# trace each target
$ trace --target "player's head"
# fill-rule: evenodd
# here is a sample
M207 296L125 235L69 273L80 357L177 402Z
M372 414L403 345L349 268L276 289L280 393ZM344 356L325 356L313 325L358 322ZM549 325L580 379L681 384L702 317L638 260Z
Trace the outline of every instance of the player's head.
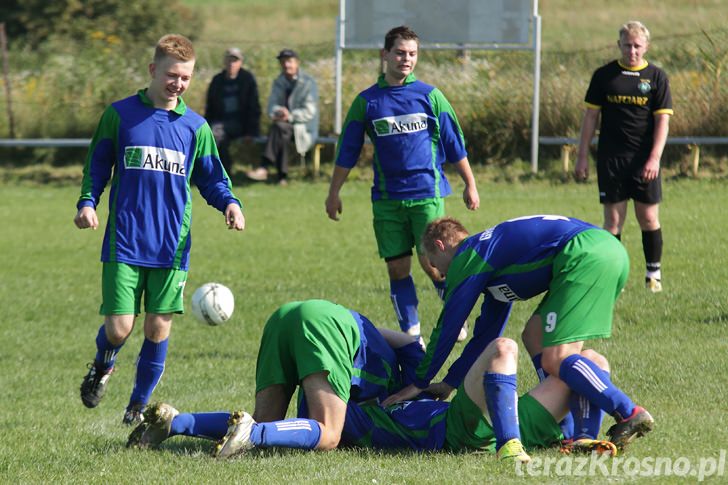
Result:
M149 66L149 71L152 78L147 94L157 107L165 107L170 110L177 105L177 98L183 94L189 86L194 68L195 60L195 54L191 41L182 35L174 34L169 34L162 37L156 45L153 62Z
M444 275L446 275L451 261L459 244L468 236L468 231L459 221L451 217L444 217L435 220L428 224L422 236L422 246L430 263Z
M397 39L405 40L409 40L414 41L419 47L419 37L410 27L402 25L397 27L392 28L385 36L384 49L387 51L391 50L395 43Z
M160 63L165 58L170 57L182 62L195 61L195 52L191 41L184 36L177 34L167 34L160 38L156 45L153 63Z
M400 26L392 29L386 34L384 48L381 53L382 57L386 64L385 75L390 82L394 81L401 83L408 75L412 73L416 65L418 59L419 41L417 34L407 26Z
M645 63L643 57L649 46L650 34L648 29L640 21L629 21L621 26L619 30L619 37L618 44L621 54L621 62L624 66L634 68L642 66Z

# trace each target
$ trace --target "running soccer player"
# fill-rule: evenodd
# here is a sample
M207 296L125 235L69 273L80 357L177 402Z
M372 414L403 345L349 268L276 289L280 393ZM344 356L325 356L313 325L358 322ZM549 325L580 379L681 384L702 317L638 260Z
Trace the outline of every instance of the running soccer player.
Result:
M189 265L191 214L191 181L196 185L207 202L224 214L229 229L243 230L245 223L240 200L232 193L230 181L220 161L211 129L202 117L188 108L181 96L189 86L195 65L195 54L191 42L183 36L169 33L158 41L149 71L151 78L149 86L136 94L112 104L104 111L88 152L74 224L81 229L97 229L99 222L96 210L103 192L110 179L109 216L101 252L102 269L102 301L100 312L105 317L96 337L97 354L81 385L80 392L83 404L90 408L96 407L104 395L119 352L133 329L144 297L144 340L136 365L135 384L122 422L129 425L138 422L164 370L173 313L183 313L183 293Z
M545 372L562 380L577 394L614 417L618 423L609 430L611 441L620 448L653 428L654 420L645 409L634 404L629 397L612 383L608 374L587 357L580 355L585 340L608 338L611 334L613 307L628 277L629 261L624 247L606 231L585 222L563 216L537 215L508 220L471 237L462 224L452 218L439 219L428 225L423 237L423 245L430 261L447 279L445 304L430 339L425 357L417 369L413 384L385 400L384 406L410 399L428 386L452 350L460 327L482 294L484 299L471 339L460 356L450 367L442 383L445 397L462 383L467 371L488 343L501 334L507 322L513 301L526 300L546 292L531 320L541 326L541 364Z
M635 215L641 229L643 250L646 263L645 285L653 293L662 291L661 262L663 243L659 212L662 191L660 173L660 161L668 135L670 117L673 113L669 81L665 72L642 58L649 48L650 33L640 21L629 21L620 28L618 44L622 57L605 65L594 71L585 99L585 107L575 172L576 179L586 180L588 176L588 155L591 142L598 124L600 129L597 157L597 174L600 201L604 210L604 228L620 240L626 216L628 200L633 198Z
M443 162L451 162L465 183L463 198L468 209L475 210L480 206L479 196L467 156L463 135L453 108L440 90L416 79L413 73L418 59L419 37L408 26L392 28L386 35L381 55L387 68L375 84L356 97L348 113L339 139L335 166L325 206L329 219L338 220L343 208L339 192L360 155L366 132L374 147L374 180L372 188L373 224L380 257L385 260L390 281L390 295L401 330L417 337L421 333L416 290L411 274L412 247L416 248L420 265L432 281L441 297L445 285L443 278L429 263L420 248L420 239L426 224L445 214L444 198L452 192L443 169ZM467 338L467 331L464 327L460 340Z

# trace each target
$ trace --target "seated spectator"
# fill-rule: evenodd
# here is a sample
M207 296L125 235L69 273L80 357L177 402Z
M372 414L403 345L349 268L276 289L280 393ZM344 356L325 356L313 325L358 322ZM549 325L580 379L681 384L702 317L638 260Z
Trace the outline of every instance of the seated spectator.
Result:
M281 74L274 80L268 101L267 112L272 121L260 168L247 172L249 178L259 181L267 180L270 167L275 163L279 185L287 185L289 157L289 145L292 138L295 143L296 151L302 158L311 147L318 136L318 126L319 118L317 85L314 79L300 69L300 61L296 51L284 48L277 57L281 67Z
M242 67L244 58L239 48L232 47L226 50L224 57L224 69L213 77L208 89L205 117L212 128L218 147L221 162L229 175L232 169L232 162L229 151L229 147L231 140L241 137L251 142L253 138L260 135L260 119L261 111L256 80L252 73Z

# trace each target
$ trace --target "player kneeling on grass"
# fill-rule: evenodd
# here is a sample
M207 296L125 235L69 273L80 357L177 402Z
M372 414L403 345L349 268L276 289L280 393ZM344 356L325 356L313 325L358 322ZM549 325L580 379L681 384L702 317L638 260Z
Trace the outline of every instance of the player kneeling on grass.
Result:
M528 347L542 353L533 363L541 362L545 372L560 379L586 403L591 403L594 414L600 416L602 409L618 421L608 432L612 442L620 448L651 430L654 424L653 418L611 382L609 374L581 352L585 340L610 337L614 304L628 278L629 262L624 246L606 231L577 219L554 215L537 215L512 219L470 236L462 224L452 218L441 218L429 224L423 236L423 244L430 262L445 276L447 285L445 304L428 345L427 353L417 370L414 384L385 400L384 404L410 399L428 386L453 348L459 329L477 301L484 295L481 314L476 321L471 342L451 367L442 384L445 396L461 382L461 376L477 348L501 334L508 320L513 302L546 293L527 326L537 326L539 338Z
M531 460L520 441L528 447L545 447L558 444L562 437L558 422L568 412L571 393L562 381L551 376L518 400L515 387L498 378L516 375L517 347L514 341L501 337L490 344L474 363L452 402L424 400L401 402L384 408L372 401L362 404L349 400L340 445L368 447L381 449L446 450L450 451L471 450L497 451L498 458L526 462ZM245 414L224 412L181 414L168 404L156 403L145 414L147 418L130 436L128 446L143 448L157 446L171 436L182 435L221 440L216 450L218 456L230 456L242 453L254 447L282 446L309 449L314 446L302 446L304 439L295 446L290 442L274 442L274 437L285 434L302 437L310 434L309 420L300 418L270 423L257 422L244 418ZM608 441L580 440L568 450L616 454L616 447ZM587 350L582 353L607 370L606 359L595 352ZM596 435L600 421L591 421L597 425ZM273 438L265 435L272 432Z
M97 354L80 386L81 401L88 408L97 407L105 393L119 352L132 331L144 300L144 340L137 360L135 384L122 422L129 425L136 424L164 371L173 314L183 312L183 292L187 277L191 240L192 194L189 187L194 183L207 203L223 213L228 228L243 231L245 223L240 200L232 193L230 181L220 161L212 132L205 119L188 108L181 97L190 84L195 64L195 54L191 42L183 36L170 34L161 38L156 46L153 62L149 65L150 83L147 88L106 108L91 143L84 169L83 181L74 222L79 229L98 228L97 210L103 191L110 179L109 216L101 253L103 265L101 313L105 319L96 336Z
M402 379L396 361L410 362L413 368L423 354L419 343L405 333L396 350L392 349L373 325L361 314L325 300L309 300L284 304L269 319L264 328L257 360L255 410L252 417L246 413L205 413L190 420L189 416L179 418L189 425L187 434L218 439L224 437L229 417L233 435L221 442L214 454L223 457L240 451L242 435L250 438L245 445L272 446L325 450L335 448L339 442L349 399L360 401L383 398L402 387ZM160 437L178 433L171 423L177 413L167 405L156 405L145 413L146 421L133 432L129 440L129 446L144 446L157 443ZM302 389L308 408L307 419L284 419L290 401L297 386Z

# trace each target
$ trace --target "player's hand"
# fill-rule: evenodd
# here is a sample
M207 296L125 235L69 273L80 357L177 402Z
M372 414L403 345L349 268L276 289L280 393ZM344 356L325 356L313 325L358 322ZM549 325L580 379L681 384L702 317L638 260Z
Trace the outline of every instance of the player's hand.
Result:
M381 405L385 407L399 402L411 400L420 394L423 390L411 384L398 392L388 397L383 401L382 401Z
M436 400L440 400L442 401L447 400L454 390L454 388L448 384L443 381L441 382L432 384L424 391L433 395Z
M74 222L76 226L80 229L91 228L95 230L98 228L99 223L97 214L94 208L89 206L85 206L80 208L74 218Z
M659 159L654 158L650 157L647 161L641 173L641 177L644 182L648 183L656 179L659 173L660 168L660 164Z
M225 222L229 229L233 229L241 231L245 228L245 219L241 209L239 205L235 203L229 203L225 211Z
M470 210L475 210L479 208L480 203L479 194L476 185L466 185L466 186L463 192L463 199L467 208Z
M589 173L588 168L588 164L587 160L577 160L574 171L574 176L577 181L587 181Z
M342 202L338 194L329 194L325 202L325 206L326 212L329 218L335 221L339 221L339 215L342 214L343 208Z

